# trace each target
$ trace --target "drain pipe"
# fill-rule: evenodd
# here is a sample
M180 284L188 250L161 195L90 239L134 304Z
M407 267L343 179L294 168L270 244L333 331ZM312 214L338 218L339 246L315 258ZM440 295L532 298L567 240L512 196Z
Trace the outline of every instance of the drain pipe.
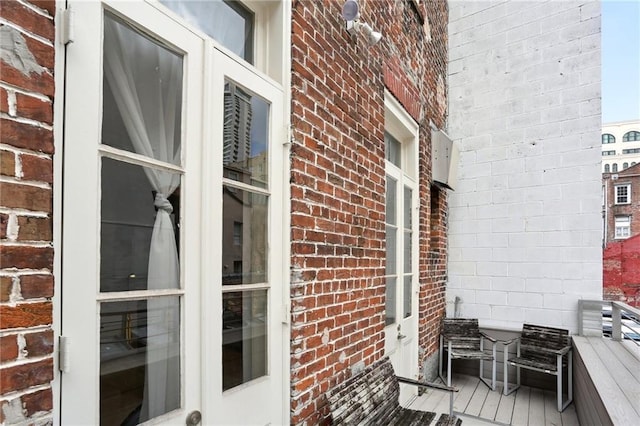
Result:
M456 296L454 302L454 318L459 318L460 316L460 304L462 303L462 299L458 296Z

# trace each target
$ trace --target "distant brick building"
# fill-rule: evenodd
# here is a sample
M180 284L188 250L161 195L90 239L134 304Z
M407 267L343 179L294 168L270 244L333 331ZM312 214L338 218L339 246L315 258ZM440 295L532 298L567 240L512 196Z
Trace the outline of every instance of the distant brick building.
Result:
M604 298L614 300L620 300L635 306L640 305L640 238L640 183L640 164L636 164L616 173L603 173L603 216L604 228L603 245L604 249L603 258L603 276Z
M603 185L604 247L613 242L623 240L635 235L640 234L640 164L636 164L616 173L603 173L602 178Z
M640 307L640 234L631 237L625 240L615 241L608 244L604 251L603 262L603 273L604 299L621 301L636 307Z

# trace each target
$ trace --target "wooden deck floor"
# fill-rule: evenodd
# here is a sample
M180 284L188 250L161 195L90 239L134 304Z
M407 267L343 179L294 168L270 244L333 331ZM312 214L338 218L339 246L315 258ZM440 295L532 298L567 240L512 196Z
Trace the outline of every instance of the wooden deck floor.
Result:
M453 375L453 385L460 389L454 400L454 410L463 420L463 426L499 424L506 425L527 425L531 426L554 425L560 426L579 425L574 404L570 404L561 414L557 411L555 391L545 390L523 386L513 393L507 396L502 395L502 383L496 383L496 391L492 391L476 377L464 375ZM410 408L444 413L449 411L449 397L443 392L429 391L411 402Z

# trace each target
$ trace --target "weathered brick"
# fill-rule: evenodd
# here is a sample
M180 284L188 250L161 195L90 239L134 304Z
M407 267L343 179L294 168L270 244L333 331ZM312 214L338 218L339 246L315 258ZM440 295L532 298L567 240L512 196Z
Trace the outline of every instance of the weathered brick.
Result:
M29 32L36 34L53 42L55 36L55 32L53 20L39 14L27 7L16 1L2 1L0 4L0 14L5 19L11 22L18 23L23 28Z
M14 334L0 337L0 362L4 362L14 360L18 357L18 352L17 335Z
M10 296L12 292L13 286L13 281L12 277L8 276L0 276L0 302L6 302L10 300Z
M6 239L7 237L7 228L9 219L9 215L2 213L0 213L0 239Z
M15 306L0 305L0 329L25 328L44 325L50 325L52 322L52 306L51 302L40 302L38 303L22 303Z
M18 148L22 148L49 154L53 154L54 149L53 142L53 131L40 127L3 118L0 121L0 138L4 144L11 145ZM3 68L3 78L5 71Z
M56 13L56 1L54 0L29 0L29 4L30 3L39 8L42 10L47 11L51 17L54 17Z
M8 268L27 269L52 269L53 261L53 248L47 247L2 245L0 248L0 269Z
M9 112L8 95L8 93L4 88L0 87L0 112L7 113Z
M27 333L24 335L25 341L25 348L28 357L40 357L53 353L54 343L53 339L54 337L52 329L47 331L32 333Z
M9 392L24 390L34 386L49 384L53 379L53 360L50 358L32 363L17 365L0 369L0 394L5 394Z
M26 411L27 416L30 417L37 413L43 413L50 412L53 408L53 397L51 388L23 395L22 398L23 406Z
M23 180L38 181L49 183L53 183L53 163L51 159L27 154L21 154L20 159L22 166Z
M9 151L2 150L0 153L0 174L6 176L15 176L15 156L13 152Z
M43 122L48 124L52 124L53 118L53 107L51 102L41 100L41 99L19 93L16 93L17 116Z
M20 276L20 288L21 294L24 299L45 298L49 298L53 297L54 291L54 284L53 275L41 275L31 274L29 275L24 275Z
M18 241L52 241L52 226L51 219L47 217L45 218L38 217L20 216L18 219L19 228Z
M0 205L11 208L20 208L34 211L51 213L52 207L52 193L50 189L27 185L4 182L0 182Z

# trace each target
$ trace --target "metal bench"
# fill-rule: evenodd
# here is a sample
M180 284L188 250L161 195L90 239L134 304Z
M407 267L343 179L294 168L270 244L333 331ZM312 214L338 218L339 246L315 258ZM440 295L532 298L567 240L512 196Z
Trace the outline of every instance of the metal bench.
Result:
M529 324L523 324L521 336L505 343L505 359L507 358L508 346L514 342L518 343L516 357L509 358L504 364L504 395L510 394L520 386L520 369L523 368L557 376L556 377L557 387L557 403L558 411L562 412L573 400L572 366L572 347L568 330ZM515 387L509 389L508 372L508 365L515 366L517 379ZM567 392L568 396L567 401L563 402L563 368L567 368L568 381Z
M451 318L443 318L440 340L439 367L439 373L442 380L446 382L448 386L451 386L451 381L452 359L460 359L479 360L479 377L483 383L487 385L491 390L495 390L496 376L496 339L480 331L477 319ZM483 376L484 360L491 361L491 370L492 374L490 380ZM446 381L443 375L443 363L445 350L447 354L447 374ZM485 352L485 341L489 341L491 348L490 352Z
M399 406L399 383L404 383L446 391L450 393L450 414L442 414L434 425L440 426L451 425L459 426L463 421L453 415L453 393L458 391L452 387L395 376L392 365L388 357L384 357L335 387L326 393L331 413L331 420L333 425L431 425L437 413L409 409Z

